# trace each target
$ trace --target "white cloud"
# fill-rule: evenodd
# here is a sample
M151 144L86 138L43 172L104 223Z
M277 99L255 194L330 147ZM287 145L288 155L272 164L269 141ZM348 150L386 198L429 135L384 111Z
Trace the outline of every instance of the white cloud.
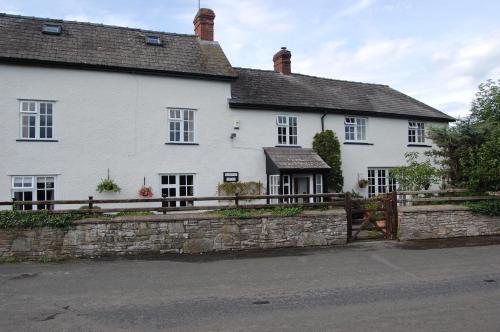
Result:
M20 9L9 1L0 0L0 12L6 13L19 15L21 13Z
M292 67L292 71L321 76L358 81L387 84L453 116L464 116L468 114L471 102L479 84L489 78L498 78L500 73L500 30L487 36L472 38L465 38L461 36L450 37L437 41L421 40L410 38L369 40L354 48L345 41L329 41L310 51L295 55Z
M362 11L371 6L374 2L374 0L359 0L359 1L352 5L340 11L336 16L339 17L345 17L354 15Z

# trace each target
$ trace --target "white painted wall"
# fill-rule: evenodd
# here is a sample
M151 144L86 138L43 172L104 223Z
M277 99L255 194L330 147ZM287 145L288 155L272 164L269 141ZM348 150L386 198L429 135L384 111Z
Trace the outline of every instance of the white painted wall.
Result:
M90 195L96 198L135 198L145 176L148 185L153 187L155 196L159 197L161 173L195 173L195 195L215 195L217 184L221 182L224 171L239 171L241 181L266 181L264 147L277 145L276 114L298 115L298 145L311 148L313 135L321 130L320 112L312 114L253 110L233 110L229 108L230 83L214 81L91 71L4 65L0 65L0 113L2 117L0 124L0 201L9 200L11 196L11 175L56 175L56 199L83 199ZM400 165L404 162L403 153L412 149L420 151L425 149L407 147L407 120L369 117L368 139L374 146L342 146L342 158L346 190L355 189L359 173L365 178L367 167ZM59 142L16 142L19 135L19 99L57 100L54 106L55 138ZM195 134L197 145L167 145L167 107L197 108L195 116ZM109 167L112 177L123 190L118 194L98 194L95 190L98 181L105 176ZM343 142L344 118L340 115L328 115L325 120L326 128L334 130ZM240 119L240 129L233 129L234 119ZM236 138L230 139L231 132L237 133Z

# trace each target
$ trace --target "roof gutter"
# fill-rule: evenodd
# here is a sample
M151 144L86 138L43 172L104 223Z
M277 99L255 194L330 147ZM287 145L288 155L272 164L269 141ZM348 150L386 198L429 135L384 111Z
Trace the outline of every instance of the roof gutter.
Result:
M445 122L447 123L456 121L456 119L450 116L446 115L442 117L433 117L413 115L399 114L387 112L379 112L342 109L335 109L322 107L300 106L265 104L258 104L242 102L236 102L229 99L229 104L230 108L237 109L267 110L286 110L290 111L318 113L318 112L330 114L349 115L372 116L390 118L423 120L439 122Z
M25 59L5 57L0 57L0 64L5 64L24 65L42 67L49 67L73 69L102 71L113 72L119 72L135 74L176 77L201 79L221 81L233 81L237 79L238 75L233 76L225 75L210 74L191 72L181 72L150 69L126 67L102 65L79 63L73 63L53 61L30 59Z

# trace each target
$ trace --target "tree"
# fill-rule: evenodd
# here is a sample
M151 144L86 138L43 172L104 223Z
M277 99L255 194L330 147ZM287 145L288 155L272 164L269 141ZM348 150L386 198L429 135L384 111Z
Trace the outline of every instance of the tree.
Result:
M439 148L430 153L445 168L449 182L455 186L463 186L475 191L500 190L500 157L499 153L500 145L500 81L489 80L480 85L472 104L470 116L464 119L459 119L455 125L449 128L438 129L434 128L430 130L429 135Z
M426 159L425 161L421 162L418 161L419 157L419 152L408 152L404 154L408 165L392 168L389 173L390 177L394 178L402 190L410 190L414 191L427 190L430 186L430 185L439 183L442 174L440 170L434 167L430 159Z
M313 140L313 148L318 154L331 168L328 178L328 188L334 192L338 192L342 191L343 185L343 177L341 167L341 162L340 143L335 133L331 130L327 130L316 134Z

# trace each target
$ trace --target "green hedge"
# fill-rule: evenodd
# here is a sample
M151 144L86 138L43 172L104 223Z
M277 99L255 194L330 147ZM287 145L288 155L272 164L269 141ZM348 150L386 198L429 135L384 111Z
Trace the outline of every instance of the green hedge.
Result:
M500 202L499 198L494 200L485 201L471 202L466 205L469 206L474 213L493 216L500 216Z
M0 211L0 229L15 228L32 228L49 226L63 228L72 225L74 221L88 217L88 215L77 213L54 214L44 210L45 211L31 212L7 211Z
M227 217L233 217L237 218L244 217L250 217L258 215L264 213L270 213L276 216L290 217L299 215L303 212L303 208L299 207L277 207L271 208L253 209L235 208L222 209L214 212L220 215Z

